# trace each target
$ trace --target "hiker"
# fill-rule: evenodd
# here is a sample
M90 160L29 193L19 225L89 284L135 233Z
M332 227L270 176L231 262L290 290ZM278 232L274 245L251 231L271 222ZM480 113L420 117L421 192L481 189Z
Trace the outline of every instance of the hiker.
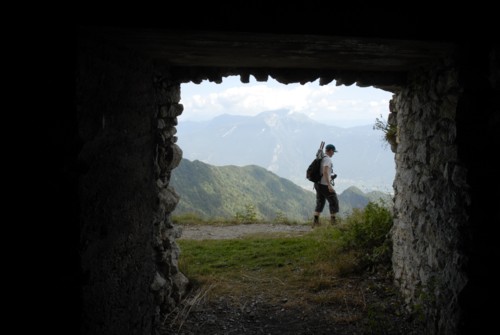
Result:
M319 219L320 213L323 211L325 204L326 199L329 203L330 221L332 225L336 223L336 214L339 210L339 206L337 194L333 188L333 178L337 175L333 175L333 166L331 158L336 151L335 145L329 144L325 148L325 155L322 160L321 165L321 170L322 176L320 182L314 184L314 188L316 191L316 205L314 215L313 227L320 225Z

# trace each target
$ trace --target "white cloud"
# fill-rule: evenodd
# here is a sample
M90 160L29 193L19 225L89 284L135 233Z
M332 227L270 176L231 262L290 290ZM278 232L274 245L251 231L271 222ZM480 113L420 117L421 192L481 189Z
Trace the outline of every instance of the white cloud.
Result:
M318 82L310 83L304 85L296 84L283 85L271 79L266 82L257 82L253 80L248 84L241 83L238 77L225 78L222 84L206 82L199 84L183 84L181 88L182 103L184 107L184 112L179 118L179 122L186 120L208 120L220 114L228 114L252 116L264 111L278 109L288 109L294 112L300 112L319 122L342 127L347 127L370 124L374 124L377 117L382 115L387 118L389 101L392 97L392 93L373 88L362 88L355 86L337 86L333 83L325 86L319 86Z

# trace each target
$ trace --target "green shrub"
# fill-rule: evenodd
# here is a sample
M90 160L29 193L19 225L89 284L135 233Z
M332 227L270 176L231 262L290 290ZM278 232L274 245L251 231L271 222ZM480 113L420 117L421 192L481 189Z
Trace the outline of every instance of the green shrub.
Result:
M390 267L390 263L392 251L392 246L389 233L393 223L392 215L389 209L371 201L363 210L354 209L352 214L346 218L344 226L342 227L338 242L341 250L353 252L357 255L360 270L379 265L386 267Z
M245 209L244 213L238 212L235 215L235 220L239 223L247 224L251 223L255 223L258 222L258 217L256 209L254 205L252 204L247 204L246 206L245 204Z

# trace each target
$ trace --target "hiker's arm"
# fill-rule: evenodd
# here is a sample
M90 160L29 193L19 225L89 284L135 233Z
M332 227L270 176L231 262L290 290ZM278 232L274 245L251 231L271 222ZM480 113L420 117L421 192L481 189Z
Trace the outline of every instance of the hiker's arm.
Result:
M322 177L325 181L327 185L331 186L329 178L330 178L330 174L329 172L330 170L328 165L327 165L323 167L323 172Z

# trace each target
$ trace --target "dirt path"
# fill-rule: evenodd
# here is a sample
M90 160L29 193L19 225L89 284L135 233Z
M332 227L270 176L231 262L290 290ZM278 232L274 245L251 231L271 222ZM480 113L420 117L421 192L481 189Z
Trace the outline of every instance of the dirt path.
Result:
M196 240L207 239L229 239L240 238L246 235L268 233L284 233L284 236L296 236L310 231L312 227L303 225L268 224L239 224L241 225L221 226L206 225L186 226L182 226L182 234L180 239L192 239Z

